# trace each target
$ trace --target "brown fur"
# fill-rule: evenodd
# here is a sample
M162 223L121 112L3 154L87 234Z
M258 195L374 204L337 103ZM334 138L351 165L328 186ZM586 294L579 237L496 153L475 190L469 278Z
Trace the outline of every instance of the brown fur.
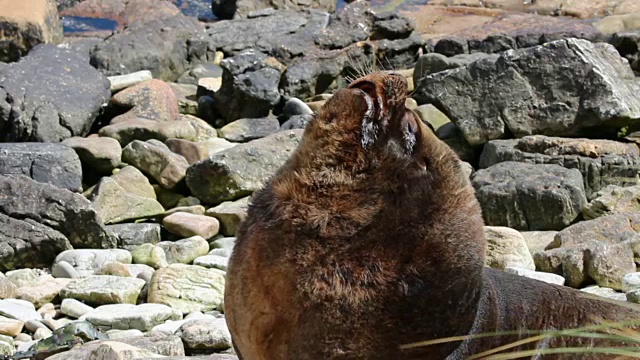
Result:
M581 292L484 268L486 246L481 211L469 182L462 173L457 156L404 105L407 86L403 77L386 73L376 73L360 79L335 94L306 129L299 148L263 189L254 195L247 218L241 227L228 269L225 302L226 317L239 356L246 360L279 359L429 359L460 358L522 337L505 337L401 350L400 345L437 338L504 330L564 328L589 323L591 314L609 319L638 318L639 312L583 296ZM539 343L533 346L588 345L588 339L565 338L559 341Z

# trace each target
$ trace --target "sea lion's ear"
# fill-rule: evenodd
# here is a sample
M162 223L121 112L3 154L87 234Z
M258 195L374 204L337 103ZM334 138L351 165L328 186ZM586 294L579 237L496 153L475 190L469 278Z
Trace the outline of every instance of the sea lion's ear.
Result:
M418 121L420 121L415 114L411 111L405 111L404 115L403 115L398 123L398 132L400 136L399 140L406 154L412 154L415 148L417 139L417 133L420 131Z

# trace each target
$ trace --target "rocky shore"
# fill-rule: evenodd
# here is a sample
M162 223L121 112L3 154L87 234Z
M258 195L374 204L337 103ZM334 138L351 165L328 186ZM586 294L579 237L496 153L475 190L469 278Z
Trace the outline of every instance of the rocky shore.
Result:
M248 0L216 0L204 7L201 1L101 0L61 1L44 0L0 1L0 93L0 354L53 359L235 359L224 316L225 269L252 193L282 165L299 143L305 124L338 87L373 69L393 69L407 77L412 95L406 104L436 129L437 135L457 152L464 163L483 210L488 244L487 266L623 301L640 302L640 77L640 7L635 0L596 1L586 7L562 0L525 4L521 1L435 1L411 8L357 1L339 6L325 0L288 2ZM89 28L81 32L63 31L70 18L97 18L113 24L113 30Z

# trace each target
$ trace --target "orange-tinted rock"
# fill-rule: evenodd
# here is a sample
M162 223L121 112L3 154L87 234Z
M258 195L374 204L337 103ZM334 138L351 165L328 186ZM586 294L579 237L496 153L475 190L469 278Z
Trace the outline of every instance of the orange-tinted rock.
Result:
M178 101L171 87L166 83L160 80L153 79L140 83L115 94L111 100L113 105L124 108L131 108L131 110L113 119L111 123L115 124L119 122L136 119L144 119L160 121L167 121L176 120L179 115Z
M62 11L60 15L67 16L75 16L93 18L104 18L113 20L118 23L119 30L135 21L146 21L171 17L180 13L179 9L169 1L161 0L86 0Z

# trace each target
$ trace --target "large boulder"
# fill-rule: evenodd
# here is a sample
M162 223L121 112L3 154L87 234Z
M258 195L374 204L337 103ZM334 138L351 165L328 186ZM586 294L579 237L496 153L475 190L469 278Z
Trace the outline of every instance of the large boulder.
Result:
M336 8L336 1L327 0L297 1L299 0L289 1L281 0L273 1L259 0L261 1L249 0L212 0L212 8L213 12L218 18L225 19L230 19L234 18L239 19L248 17L254 12L261 10L276 9L280 9L284 10L288 9L295 10L315 9L333 12Z
M63 31L54 0L28 0L24 1L0 0L0 8L3 9L0 15L0 50L0 61L8 62L16 61L21 57L25 55L35 46L42 43L51 43L55 44L60 43L63 39Z
M225 201L235 200L244 197L261 188L264 184L288 159L297 146L302 136L303 130L291 130L281 132L228 149L215 154L209 158L196 163L190 166L187 171L186 182L192 194L204 202L217 205Z
M444 111L447 116L460 127L466 139L473 145L483 144L490 140L506 137L510 134L520 137L533 134L560 136L574 136L606 128L613 132L622 126L633 125L640 117L640 100L635 96L640 90L640 86L628 64L618 53L612 45L575 39L565 39L532 48L504 52L497 60L487 59L477 61L467 66L434 74L423 78L416 86L415 96L420 103L431 102Z
M0 176L0 198L4 199L0 204L0 213L12 218L31 224L41 224L39 231L47 231L46 237L54 236L54 233L44 229L47 228L56 231L55 238L60 239L58 233L64 235L75 248L114 248L117 244L117 239L111 232L107 230L89 201L81 195L47 184L36 182L25 176L19 175Z
M605 140L575 139L539 136L529 136L519 139L491 141L485 145L480 160L480 168L486 168L503 161L514 161L535 164L556 164L566 168L579 170L582 175L587 198L591 199L599 191L609 185L629 186L639 184L640 174L640 151L635 144Z
M579 219L582 207L587 203L581 173L574 169L569 169L556 165L536 165L514 162L501 162L489 168L477 171L472 177L472 182L479 202L483 210L483 216L487 225L496 226L504 226L520 230L561 230Z
M609 185L594 195L594 199L581 210L586 219L594 219L603 216L614 214L640 212L640 186L621 187L614 185Z
M169 81L174 81L189 68L189 51L187 39L203 31L204 27L196 19L180 14L169 18L154 20L146 22L134 22L122 31L117 33L95 47L91 54L91 64L108 76L126 74L142 70L151 70L153 77Z
M58 142L70 137L87 135L102 105L107 102L110 96L110 85L108 79L90 65L86 57L76 52L49 44L41 44L31 50L28 55L16 63L10 64L3 72L4 76L0 77L0 142L20 141Z
M61 144L49 143L0 143L0 175L18 174L28 176L32 179L39 182L51 184L63 189L78 192L82 190L82 166L78 155L70 148Z

